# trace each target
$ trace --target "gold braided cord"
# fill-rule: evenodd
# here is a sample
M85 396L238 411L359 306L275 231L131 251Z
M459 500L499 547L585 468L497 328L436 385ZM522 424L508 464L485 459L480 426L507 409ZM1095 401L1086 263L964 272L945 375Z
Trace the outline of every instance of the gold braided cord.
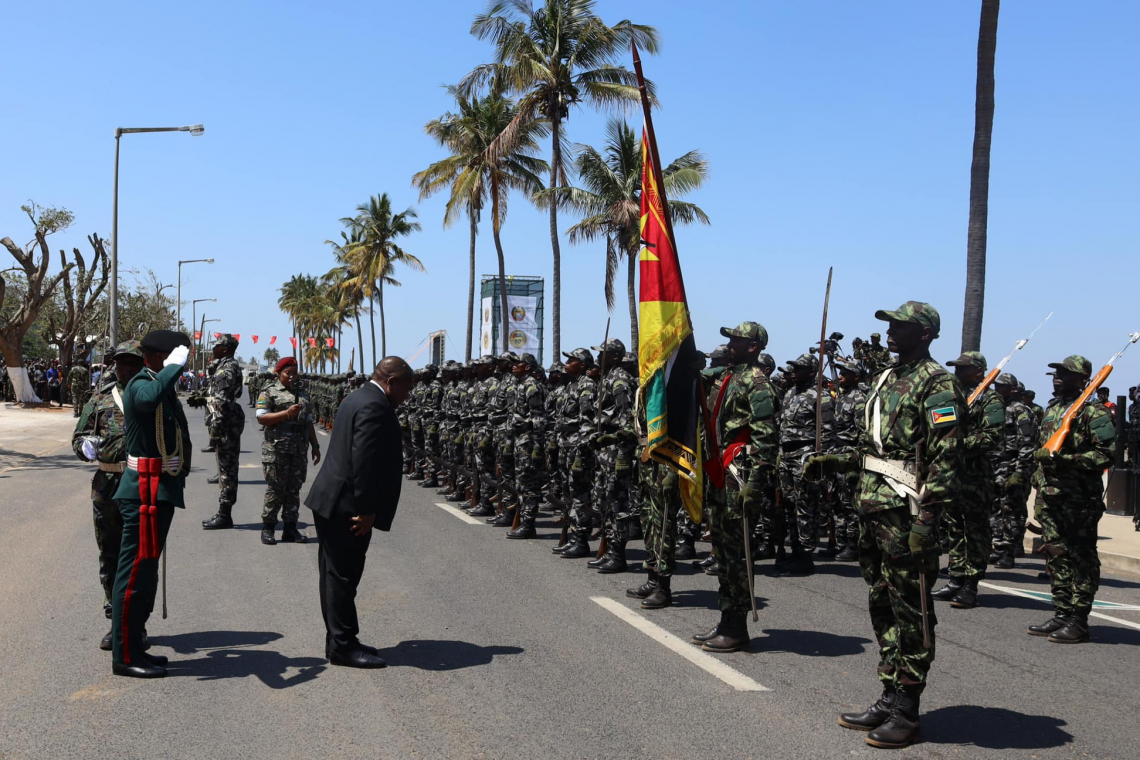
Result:
M176 438L175 456L178 461L178 469L172 469L170 463L172 461L166 449L164 431L164 426L161 402L155 414L156 436L157 444L162 462L162 472L175 477L180 474L183 464L183 441L180 428L175 426Z

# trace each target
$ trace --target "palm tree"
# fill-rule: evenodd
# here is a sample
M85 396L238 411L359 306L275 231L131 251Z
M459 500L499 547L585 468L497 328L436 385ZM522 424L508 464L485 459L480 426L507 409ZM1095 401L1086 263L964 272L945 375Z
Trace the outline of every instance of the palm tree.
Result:
M996 44L1000 0L982 0L978 41L974 139L970 183L966 284L962 337L962 351L980 351L984 304L988 213L988 196L991 143L995 104L994 100L995 80L994 76Z
M320 291L316 278L309 275L300 274L294 276L280 288L281 294L278 300L279 307L290 316L294 334L298 340L302 339L302 330L306 328L308 321L308 316L312 301ZM294 347L294 357L299 360L299 371L304 371L304 354L297 358L297 351Z
M634 24L626 19L608 27L594 14L595 0L541 0L537 9L530 0L499 0L475 18L470 32L480 39L490 39L496 47L495 63L478 66L459 86L467 94L475 85L501 79L508 93L520 95L515 123L506 129L492 152L510 149L517 129L541 116L549 121L552 137L549 187L556 188L567 182L562 147L562 122L568 118L570 107L583 103L601 108L626 108L640 100L635 75L614 61L628 49L632 40L649 53L657 52L658 34L653 27ZM552 295L553 299L552 324L554 355L560 356L560 255L556 204L549 205L553 268Z
M549 122L543 118L519 122L517 106L504 96L500 88L493 85L488 93L480 97L464 98L454 87L448 90L457 97L459 114L448 113L426 125L425 131L453 153L413 176L413 184L421 190L421 200L447 187L449 194L444 220L445 227L454 222L460 213L467 213L471 223L467 347L467 355L470 359L474 315L475 243L478 222L487 199L491 200L492 232L497 254L500 299L501 329L505 329L507 310L505 260L500 233L506 214L509 191L518 190L531 197L543 188L541 176L548 168L547 163L535 156L539 149L538 141L549 134ZM508 127L514 132L511 142L495 152L490 149Z
M337 263L322 279L331 288L336 288L339 292L341 305L345 311L345 316L354 320L360 359L362 367L364 362L363 345L363 336L359 317L363 311L368 311L371 323L372 313L364 304L365 293L352 273L349 264L349 252L361 242L359 231L353 230L351 235L341 230L342 244L329 239L324 242L332 247Z
M346 227L360 235L359 243L350 247L348 253L350 269L353 273L354 287L360 288L366 297L377 304L381 322L381 355L386 355L386 326L383 299L383 285L398 286L402 284L391 276L397 263L406 265L416 271L426 271L420 260L397 245L395 240L421 230L416 211L410 207L399 213L393 213L390 200L385 192L356 207L357 216L341 219ZM374 364L379 362L375 349L375 337L373 324L373 354Z
M582 187L559 187L542 191L535 198L540 205L560 205L582 214L584 218L566 231L571 243L604 239L606 244L605 294L607 305L612 311L615 301L614 282L621 258L627 261L627 294L631 326L631 352L638 353L638 299L636 289L636 277L641 241L640 223L643 156L641 141L624 119L611 119L607 124L605 145L601 150L588 146L577 146L576 168ZM668 165L661 171L673 224L711 223L706 213L698 206L676 199L700 187L708 177L708 163L698 151L690 151Z

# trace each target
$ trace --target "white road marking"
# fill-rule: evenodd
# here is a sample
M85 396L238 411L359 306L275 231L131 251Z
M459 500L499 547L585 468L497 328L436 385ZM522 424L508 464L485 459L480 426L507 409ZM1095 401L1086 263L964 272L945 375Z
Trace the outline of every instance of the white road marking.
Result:
M725 664L713 656L667 631L633 611L618 601L604 597L590 597L594 602L664 646L739 691L770 691L766 687Z
M470 524L480 525L484 524L478 519L467 514L450 504L444 503L435 503L436 506L450 513L456 517Z
M996 585L982 581L979 586L1004 593L1029 599L1040 602L1044 604L1050 603L1036 596L1012 588ZM1089 616L1107 620L1128 627L1140 630L1140 623L1134 622L1092 611Z

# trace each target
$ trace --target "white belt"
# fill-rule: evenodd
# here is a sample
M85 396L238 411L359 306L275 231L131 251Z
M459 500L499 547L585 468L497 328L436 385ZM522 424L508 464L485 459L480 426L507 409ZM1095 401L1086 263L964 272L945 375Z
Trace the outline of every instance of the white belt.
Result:
M174 470L180 470L180 461L178 457L171 457L163 461L164 468L168 468ZM126 464L128 469L138 471L138 464L140 458L128 455ZM143 457L150 459L150 458L157 459L160 457Z
M870 455L865 455L863 463L864 470L876 473L882 476L898 496L907 499L912 515L917 515L917 507L926 488L919 489L917 475L914 462L884 459Z

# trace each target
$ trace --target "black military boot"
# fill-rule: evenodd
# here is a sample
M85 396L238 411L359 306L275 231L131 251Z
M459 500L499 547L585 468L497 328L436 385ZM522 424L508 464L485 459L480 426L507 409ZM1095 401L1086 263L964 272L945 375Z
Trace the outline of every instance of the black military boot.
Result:
M711 553L704 559L699 562L698 565L702 570L705 568L715 564L715 555Z
M608 550L600 556L594 558L587 562L587 567L594 569L598 568L608 560L609 556Z
M109 631L101 640L99 645L99 649L105 651L112 651L113 647L113 631Z
M203 528L207 530L228 529L233 528L234 524L231 515L232 505L219 505L218 512L212 517L202 522Z
M274 536L275 523L263 522L263 528L261 532L261 542L266 545L276 545L277 542Z
M783 564L780 569L781 575L811 575L814 571L814 562L811 555L805 551L797 551L793 549L792 555L791 559Z
M682 537L678 543L675 550L674 556L676 560L690 560L695 558L696 552L693 537Z
M671 583L671 576L658 577L658 586L640 603L640 607L644 609L660 609L672 606Z
M439 488L439 483L437 475L435 471L431 471L426 478L419 483L420 488Z
M745 614L730 612L721 626L718 634L714 637L703 642L702 649L709 652L718 653L728 653L748 650L750 645L750 638L748 633Z
M509 530L506 534L507 539L530 539L536 537L536 531L534 527L534 523L535 517L531 517L521 519L518 529Z
M220 474L216 473L207 477L207 484L218 484L220 479L219 475Z
M285 522L283 532L280 541L283 543L305 543L306 537L298 530L296 522Z
M449 502L456 503L465 502L469 500L465 489L461 488L447 495L445 500Z
M206 453L214 453L216 450L216 448L212 441L211 441L209 445L206 447L201 448L201 452Z
M479 503L475 509L469 511L469 515L477 517L487 517L495 514L495 508L488 503Z
M1015 565L1012 547L1004 547L999 553L997 560L993 563L995 567L1003 569L1013 569Z
M150 678L161 678L167 676L167 670L161 666L153 665L148 661L144 664L127 665L116 663L112 665L114 675L145 679Z
M859 554L857 546L848 545L843 548L835 558L838 562L857 562L859 559Z
M713 560L706 564L702 562L701 564L703 572L707 575L713 576L717 576L719 571L719 565L714 555L710 555L709 559Z
M884 683L884 690L878 700L861 713L842 713L837 721L841 727L861 731L870 731L882 725L888 718L896 696L896 691L894 685Z
M776 548L772 543L765 543L758 547L755 557L756 561L774 559L777 553Z
M913 686L900 686L897 691L895 700L886 721L868 734L865 741L868 745L881 748L897 749L906 747L918 740L920 732L919 711L919 690Z
M971 609L977 606L977 600L978 578L970 578L964 583L959 591L950 601L950 606L955 608L964 609Z
M690 642L699 646L708 641L714 638L720 634L721 629L726 623L729 613L722 611L720 621L711 629L703 633L694 634L691 638Z
M1031 625L1027 627L1027 634L1035 636L1049 636L1067 625L1067 618L1057 615L1043 623L1036 625Z
M1052 643L1073 644L1085 643L1089 641L1089 630L1087 624L1087 617L1074 615L1067 618L1063 627L1051 633L1048 637L1048 641Z
M411 481L421 481L424 479L424 475L418 470L415 470L406 478Z
M626 545L626 541L616 541L610 543L605 562L598 567L598 574L613 574L627 571L627 566L625 549Z
M494 527L509 527L513 524L515 511L514 509L504 508L497 516L487 522Z
M940 588L932 592L932 597L937 600L946 601L952 600L961 590L963 585L960 579L951 577L947 583Z
M639 586L632 588L626 589L626 596L630 598L641 599L647 598L658 587L658 573L650 567L647 571L647 580Z
M580 535L571 535L567 548L562 551L559 556L564 559L580 559L591 555L592 551L586 538Z

